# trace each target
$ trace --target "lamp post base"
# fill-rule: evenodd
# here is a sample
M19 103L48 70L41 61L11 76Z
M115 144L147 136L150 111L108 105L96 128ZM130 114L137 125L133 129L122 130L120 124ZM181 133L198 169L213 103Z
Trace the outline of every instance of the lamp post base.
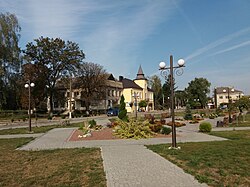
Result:
M169 149L179 150L182 148L180 147L172 147L172 146L167 149L171 150Z

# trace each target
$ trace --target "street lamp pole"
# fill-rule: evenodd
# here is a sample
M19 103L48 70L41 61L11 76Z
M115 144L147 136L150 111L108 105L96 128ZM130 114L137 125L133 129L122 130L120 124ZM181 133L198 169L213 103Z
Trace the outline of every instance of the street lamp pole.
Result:
M167 68L165 62L160 62L159 66L161 71L161 75L167 80L169 73L170 79L170 87L171 93L170 97L171 101L171 109L172 127L172 147L169 148L178 149L176 139L176 134L175 117L175 113L174 92L174 74L178 75L179 76L183 74L183 69L185 61L183 59L179 59L178 62L178 66L173 66L173 57L174 56L170 55L170 66L168 67Z
M29 122L29 132L31 132L31 87L34 87L35 85L35 84L30 82L30 80L27 80L29 81L25 84L25 88L28 88L28 94L29 104L28 108Z

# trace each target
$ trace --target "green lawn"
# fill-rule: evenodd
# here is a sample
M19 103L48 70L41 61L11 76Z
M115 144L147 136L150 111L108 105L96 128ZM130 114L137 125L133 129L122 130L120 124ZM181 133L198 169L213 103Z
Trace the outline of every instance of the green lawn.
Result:
M210 186L243 186L250 186L250 130L246 131L238 131L216 132L212 132L211 134L216 136L225 137L231 140L225 141L204 142L194 143L182 143L178 144L181 148L181 150L168 150L169 145L151 145L147 147L172 162L176 164L187 172L193 175L197 179L201 182L205 182Z
M62 149L46 151L22 151L14 150L18 147L31 141L33 139L27 138L21 138L19 139L0 139L0 186L75 186L106 186L106 182L100 150L91 148L67 149Z
M80 123L73 123L69 125L65 126L67 125L52 125L37 127L32 127L32 132L35 133L43 133L47 132L52 129L55 128L65 128L76 127L80 127L80 124L82 124L82 122ZM13 134L25 134L29 133L28 128L28 127L26 128L18 128L8 129L0 130L0 135Z

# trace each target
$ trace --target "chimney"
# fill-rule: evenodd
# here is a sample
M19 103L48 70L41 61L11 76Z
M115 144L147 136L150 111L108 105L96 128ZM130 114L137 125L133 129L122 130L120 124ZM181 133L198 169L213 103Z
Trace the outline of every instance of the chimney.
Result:
M119 76L119 81L122 82L123 78L123 76Z

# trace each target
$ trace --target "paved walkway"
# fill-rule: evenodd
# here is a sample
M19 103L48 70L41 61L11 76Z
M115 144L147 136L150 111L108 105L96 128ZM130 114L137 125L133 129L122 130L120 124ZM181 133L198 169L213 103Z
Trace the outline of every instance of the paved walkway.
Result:
M195 187L208 186L205 184L201 184L190 175L186 173L180 168L165 159L157 154L148 149L142 145L127 145L123 146L105 146L101 147L102 153L104 160L104 169L106 174L107 182L107 187L118 187L122 186L131 187L169 187Z

